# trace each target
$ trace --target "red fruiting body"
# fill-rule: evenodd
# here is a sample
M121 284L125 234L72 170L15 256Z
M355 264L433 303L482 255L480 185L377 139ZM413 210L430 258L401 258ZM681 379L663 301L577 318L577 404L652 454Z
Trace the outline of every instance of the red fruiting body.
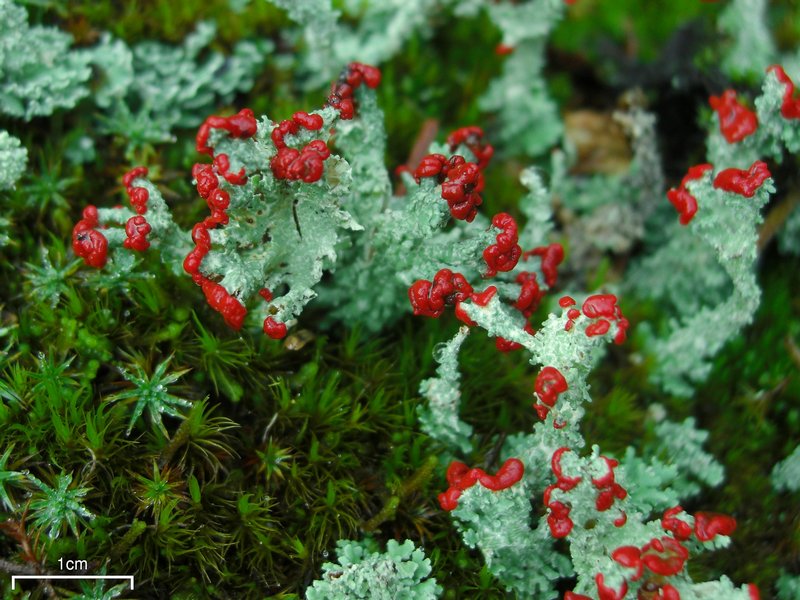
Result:
M491 299L497 292L497 288L494 286L488 286L483 292L477 293L473 293L469 296L473 303L479 306L486 306ZM476 325L476 323L470 319L463 307L460 301L455 304L455 314L458 319L467 325L471 327Z
M564 491L568 491L574 488L581 481L582 477L568 477L563 474L560 463L561 458L564 453L571 450L567 447L563 447L556 450L551 458L551 468L557 479L556 487Z
M679 189L672 188L667 193L667 198L680 214L679 222L683 225L687 225L692 220L698 209L697 200L686 188L688 182L701 178L705 172L710 170L714 167L709 164L699 164L690 168L682 180Z
M574 525L573 521L569 518L570 507L559 501L554 501L548 504L550 511L547 518L547 522L551 532L552 537L557 539L566 537L571 531Z
M517 275L515 280L520 286L520 292L517 299L513 305L513 307L520 311L526 319L536 311L544 294L541 290L538 284L536 273L522 272Z
M497 349L501 352L505 353L516 350L522 348L522 345L516 342L510 341L498 336L495 339L495 344Z
M408 293L415 315L420 315L437 318L443 313L445 305L455 305L469 297L472 293L473 289L461 273L454 273L448 269L441 269L434 277L433 282L425 280L419 280L410 286Z
M601 490L596 500L596 509L600 512L604 512L612 507L615 499L625 499L627 495L627 491L622 486L615 482L614 468L619 465L619 461L601 455L608 468L608 472L604 475L598 478L593 478L592 483L597 489Z
M593 337L603 335L609 331L610 327L610 322L604 319L600 319L600 320L587 326L585 332L588 337Z
M339 111L341 119L346 120L352 119L355 114L355 107L353 99L354 90L364 83L371 88L375 88L380 83L381 75L377 68L360 63L352 62L342 72L337 81L332 83L331 91L326 103Z
M663 537L660 539L653 539L641 549L642 561L645 567L654 573L664 576L671 576L677 574L682 570L689 555L689 551L679 542L671 537Z
M193 177L196 181L196 187L200 196L204 199L208 199L213 191L218 188L219 183L211 165L206 164L196 163L192 169L192 173Z
M226 323L235 330L239 330L243 323L247 310L236 298L229 294L224 287L216 283L205 278L200 275L201 281L200 285L210 306L222 315Z
M563 308L568 308L568 307L576 305L576 302L572 297L568 296L564 296L559 299L559 306Z
M186 272L194 277L195 275L199 275L199 269L206 252L199 248L195 248L186 256L183 263L183 267Z
M313 131L321 129L324 123L323 118L317 114L310 114L300 111L295 113L292 118L294 122L308 130Z
M305 146L301 151L286 147L279 149L278 154L271 159L270 164L273 174L277 179L300 180L309 183L317 181L322 177L324 166L324 160L330 156L330 152L326 144L320 140L314 140Z
M504 56L513 53L515 49L514 47L509 45L503 44L498 44L495 48L495 53L499 56Z
M621 513L619 517L613 521L613 523L617 528L624 526L627 522L627 514L623 511L621 511Z
M676 515L684 511L680 505L665 511L661 521L662 527L667 531L671 531L676 540L683 541L688 540L692 533L692 527L687 523L677 518Z
M479 306L486 306L491 299L497 292L497 288L494 286L488 286L483 292L477 293L473 293L471 296L472 301Z
M263 288L259 290L259 294L265 301L270 302L273 298L273 296L271 292L268 288Z
M539 397L540 401L550 407L552 407L556 404L559 395L568 390L568 385L563 375L554 367L546 366L539 373L535 381L535 394Z
M127 238L123 242L123 247L138 251L143 251L149 248L150 244L146 238L147 234L151 232L151 227L142 215L131 217L127 222L125 228Z
M518 227L512 216L503 212L493 216L492 222L493 226L502 230L496 237L496 243L489 246L483 251L483 258L489 268L483 277L493 277L499 271L506 272L512 270L516 265L521 255L521 249L518 243Z
M381 78L381 74L379 69L375 67L361 63L354 62L349 65L350 74L356 73L361 75L365 84L372 89L376 88L380 84ZM351 84L355 87L356 84Z
M317 181L322 177L324 161L330 156L330 151L323 140L314 140L309 143L301 150L287 147L284 137L288 134L296 134L300 127L313 131L321 129L324 123L320 115L296 112L291 119L282 121L271 133L271 138L278 152L270 161L270 166L274 176L278 179L299 180L309 183Z
M211 129L223 129L227 131L231 137L238 138L248 138L253 136L257 131L257 123L252 110L244 107L239 113L230 117L209 116L199 128L196 138L196 152L213 157L213 149L208 146L208 139Z
M218 188L213 190L207 199L206 199L209 209L213 211L224 211L230 206L230 195L224 190Z
M147 167L139 166L140 167L135 167L124 174L122 181L124 186L127 188L131 187L133 180L137 178L146 176L148 173Z
M147 189L142 187L135 187L133 188L128 188L127 191L129 198L134 209L139 215L145 214L147 210L147 202L149 198L149 193Z
M191 235L193 241L197 247L205 251L210 250L211 245L210 236L208 230L202 223L198 223L193 228Z
M697 199L686 189L682 187L681 188L668 190L667 197L670 202L679 213L679 221L681 225L686 225L692 220L698 209Z
M271 315L264 320L263 327L264 333L273 339L281 339L285 337L287 332L287 328L286 324L275 320Z
M720 131L729 143L736 143L754 133L758 126L758 120L756 114L744 107L737 100L735 90L726 90L721 97L711 96L708 104L717 112L720 124Z
M483 138L484 134L482 128L475 126L471 126L461 128L453 132L448 136L447 141L451 153L456 151L457 147L462 144L466 146L478 161L477 165L480 170L485 168L493 155L494 150L492 146L488 144L483 144Z
M212 214L193 227L192 236L195 247L186 257L183 264L184 270L191 275L194 282L201 287L208 303L215 310L221 313L227 324L236 330L240 329L247 313L247 308L221 285L212 281L200 272L202 261L211 249L211 240L209 229L229 223L229 218L226 212L230 205L230 194L219 187L218 174L232 185L243 185L247 180L245 169L241 168L237 173L230 172L230 161L226 154L214 154L213 150L208 144L208 139L211 129L223 129L233 138L248 138L257 134L257 123L251 109L243 109L238 113L230 117L211 116L206 119L199 129L196 139L197 151L212 157L212 164L195 164L192 169L192 174L196 182L198 193L206 202Z
M524 253L524 259L526 260L533 255L541 257L541 269L548 287L552 288L556 285L558 276L557 267L563 261L564 255L563 247L559 243L554 243L547 246L538 247Z
M464 163L448 170L447 179L441 186L441 195L447 202L453 218L472 222L477 214L477 207L481 205L482 201L480 194L484 186L483 175L476 163Z
M751 600L760 600L760 593L758 588L755 584L749 583L751 584L747 584L748 595L749 595Z
M126 189L127 194L135 211L140 215L146 214L147 208L147 202L149 198L149 193L147 189L142 187L131 187L135 178L145 177L148 173L147 167L139 166L131 169L123 176L122 181Z
M598 573L595 577L595 582L597 587L599 600L622 600L625 596L627 594L628 588L627 582L623 580L622 584L618 591L605 585L604 581L604 577L602 573Z
M594 335L599 335L607 332L609 322L616 322L617 330L614 339L615 344L620 344L625 341L629 322L624 317L620 308L617 304L617 297L611 294L590 295L582 305L583 314L588 317L594 319L600 319L597 323L591 324L586 328L586 335L590 337Z
M524 473L524 464L516 458L508 458L494 476L488 474L480 468L471 469L465 464L458 461L452 461L447 470L446 478L450 486L448 490L437 497L443 510L450 511L457 507L457 500L461 493L478 482L484 487L493 491L499 491L510 487L519 481Z
M286 147L284 139L287 134L295 134L299 131L300 122L306 120L301 117L301 121L294 120L283 120L275 127L271 133L271 138L276 148L278 149Z
M736 528L737 524L735 519L727 515L704 512L696 512L695 517L694 532L698 539L703 542L710 541L717 535L723 535L728 536L732 534Z
M97 226L99 217L98 212L96 206L92 205L87 205L82 212L82 220L86 222L89 227L93 227Z
M448 160L443 154L431 154L424 157L413 173L415 180L419 183L421 178L434 177L440 177L444 171L446 175L446 167ZM442 178L439 182L440 184L443 179L443 175Z
M659 590L655 598L657 600L680 600L680 595L676 588L669 584L664 584Z
M584 315L590 318L607 317L614 317L617 299L613 294L603 294L601 295L593 295L586 299L582 306L582 311Z
M771 175L766 164L757 160L751 166L748 170L743 170L732 168L726 169L717 174L713 184L715 188L734 193L750 198L754 196L756 192Z
M598 478L592 478L593 485L599 489L607 488L615 483L615 478L614 469L619 465L619 461L601 455L600 458L604 460L608 468L608 470L606 474Z
M238 173L232 173L229 171L230 167L230 162L227 154L221 153L213 157L213 164L218 173L229 183L236 185L244 185L247 180L244 167L241 168Z
M611 508L615 499L625 499L627 495L627 491L621 486L615 483L607 489L601 491L596 500L596 510L599 512L603 512Z
M644 567L641 558L641 552L639 548L632 546L624 546L616 549L611 556L614 561L625 567L636 569L635 575L631 577L631 581L636 581L642 577Z
M82 219L73 227L72 244L72 248L76 255L84 259L86 265L96 268L101 268L107 263L107 256L108 242L104 235L93 228L97 223L90 224L90 220Z
M800 119L800 98L793 98L795 87L792 81L781 66L777 65L773 65L766 70L774 72L777 78L785 87L781 109L782 116L787 119Z

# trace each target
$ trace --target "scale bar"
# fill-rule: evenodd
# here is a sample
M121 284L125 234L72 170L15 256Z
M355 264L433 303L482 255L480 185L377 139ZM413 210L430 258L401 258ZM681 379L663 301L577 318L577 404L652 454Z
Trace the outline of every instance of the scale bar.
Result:
M15 590L16 579L23 580L45 580L62 579L67 580L71 579L75 580L96 579L127 579L130 584L130 590L134 590L134 576L130 575L12 575L11 580L11 589Z

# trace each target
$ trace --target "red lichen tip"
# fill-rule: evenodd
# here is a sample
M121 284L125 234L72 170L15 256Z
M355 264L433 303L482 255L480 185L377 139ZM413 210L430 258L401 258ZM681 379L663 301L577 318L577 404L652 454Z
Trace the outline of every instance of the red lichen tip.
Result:
M338 110L340 118L344 120L352 119L355 115L355 105L353 96L354 92L362 83L371 88L379 86L381 75L380 71L375 67L355 62L349 64L342 72L337 80L332 83L331 92L327 100L327 104Z
M563 308L567 308L576 305L576 302L572 297L568 296L564 296L559 299L559 306Z
M263 327L264 333L273 339L281 339L285 337L287 333L287 325L284 323L276 321L271 315L264 320Z
M84 221L79 221L73 229L72 243L72 247L75 254L83 259L86 265L96 268L102 268L107 263L107 256L108 242L104 235L98 231L90 227L86 226Z
M459 461L452 461L447 469L446 478L450 486L447 491L438 495L439 502L443 510L450 511L457 507L457 501L463 491L479 482L484 487L493 491L499 491L510 487L522 479L524 472L524 465L518 458L508 458L495 475L489 475L483 470L479 468L470 469L467 465Z
M613 560L624 567L636 569L635 574L631 578L632 581L636 581L642 577L644 567L641 558L641 552L639 548L632 546L622 546L613 551L611 556Z
M535 380L535 392L541 402L550 407L554 407L558 399L559 395L567 391L568 387L567 381L561 373L555 367L547 366L542 368Z
M531 256L539 256L541 259L541 269L548 288L552 288L556 285L558 273L557 268L564 258L564 252L562 244L554 243L547 246L537 247L524 253L523 258L525 261Z
M148 168L144 166L139 166L131 169L123 175L122 181L124 186L127 188L131 187L133 180L140 177L145 177L148 173Z
M437 318L442 314L446 305L453 306L467 299L472 294L473 289L462 274L446 269L442 269L434 275L433 282L425 280L419 280L410 286L408 291L409 299L415 315L419 315Z
M144 217L140 215L129 218L127 222L125 228L127 238L123 242L123 247L137 251L146 251L150 246L150 242L145 238L151 231L151 227Z
M222 315L226 323L235 330L241 329L245 317L247 313L247 309L221 285L207 279L200 275L200 284L204 294L210 306Z
M213 156L213 149L207 144L211 129L225 129L232 138L248 138L254 136L257 131L257 123L253 111L248 108L244 108L236 114L229 117L209 116L201 125L196 136L196 141L195 148L198 153L205 154L209 156Z
M739 142L756 131L758 126L757 115L739 103L734 90L726 90L722 96L711 96L709 100L710 107L717 112L721 132L727 141L732 144Z
M642 562L645 567L654 573L664 576L671 576L680 572L683 568L689 556L689 550L674 538L665 536L659 539L653 539L641 549L642 558Z
M594 323L588 325L585 331L586 335L590 337L607 333L610 328L610 322L616 323L617 329L614 339L614 344L620 344L625 341L629 323L622 313L621 309L618 305L616 296L609 294L596 294L588 297L582 307L583 314L587 317L594 319L599 319Z
M714 168L709 164L700 164L690 167L680 184L679 188L672 188L667 193L667 198L680 214L679 222L683 225L687 225L693 219L698 209L697 199L689 192L686 186L691 181L699 179L707 172Z
M487 265L487 271L483 277L493 277L498 271L507 272L515 267L522 253L521 248L518 243L518 227L513 217L505 213L499 213L492 218L492 225L502 231L496 235L496 243L489 245L483 252L483 258Z
M735 531L737 524L735 519L727 515L707 512L696 512L695 516L694 531L697 539L703 542L709 541L718 535L722 535L729 536Z
M692 532L692 527L687 523L677 518L677 515L683 512L683 508L679 505L665 511L661 521L662 527L664 529L671 532L675 538L680 541L688 540L691 536Z
M472 222L477 214L477 207L483 203L480 194L484 186L483 175L478 165L474 163L464 163L448 170L447 179L441 186L441 197L447 201L452 217L456 219Z
M486 167L493 155L494 149L490 144L482 142L484 134L482 128L475 126L467 126L456 130L449 135L447 139L447 143L451 153L456 151L459 145L465 145L475 157L477 161L478 168L482 170Z
M772 65L766 71L775 73L776 77L785 87L781 109L782 116L787 119L800 119L800 98L794 98L795 85L785 72L781 66L777 65Z
M598 593L598 600L623 600L627 593L628 589L627 583L624 579L619 589L617 590L605 585L603 573L598 573L595 577L595 581Z
M581 482L582 478L578 476L572 477L564 475L560 464L561 458L565 452L571 451L569 447L561 447L554 452L551 458L551 468L557 479L555 486L562 491L569 491L575 487ZM545 504L549 504L549 495L546 490L545 497Z
M574 524L569 515L571 508L560 501L553 501L547 505L550 511L547 517L547 522L551 532L552 537L556 539L564 538L570 533L573 528Z
M726 169L717 174L713 183L714 188L741 195L745 197L750 198L754 196L756 192L771 175L767 166L763 161L756 160L747 171L733 168Z

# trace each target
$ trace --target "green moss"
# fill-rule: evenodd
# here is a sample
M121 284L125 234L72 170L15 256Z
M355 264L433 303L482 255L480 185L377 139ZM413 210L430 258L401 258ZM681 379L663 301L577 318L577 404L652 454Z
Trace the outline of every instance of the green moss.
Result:
M163 597L299 597L341 538L412 539L426 550L446 597L506 598L503 588L489 575L479 554L465 549L435 496L447 486L437 462L441 449L419 431L416 420L419 381L434 374L433 349L459 327L455 319L405 319L378 337L356 330L321 331L313 311L302 317L295 351L262 336L228 331L188 277L175 277L149 255L125 279L103 279L74 263L68 246L72 227L85 203L109 206L125 201L119 178L130 166L122 141L95 135L95 160L80 165L64 159L76 133L94 135L94 109L84 106L30 124L3 123L30 150L29 172L2 201L2 217L11 219L12 245L2 247L0 306L0 492L0 558L23 563L36 559L55 569L59 557L82 558L110 573L136 572L137 587ZM713 375L690 403L663 395L646 381L652 365L639 360L637 337L610 353L592 376L594 402L584 422L584 436L610 453L648 443L645 415L652 404L661 403L674 420L693 415L711 434L710 451L725 464L728 479L722 488L705 492L686 509L730 511L740 522L731 550L706 555L691 563L699 578L726 573L738 582L756 581L766 597L780 569L796 568L800 545L795 496L772 492L768 473L800 438L800 380L789 340L800 344L800 264L769 251L761 266L762 303L755 323L717 358ZM439 141L454 127L482 124L491 138L494 121L479 112L476 101L503 63L493 52L500 36L480 18L455 20L443 13L429 38L416 37L384 67L379 99L387 115L389 169L405 162L424 118L439 120ZM293 51L279 35L288 21L266 1L252 0L239 16L229 11L227 0L175 2L160 0L127 3L71 0L33 10L31 21L59 24L85 46L106 30L132 44L148 38L179 43L201 18L217 20L220 51L247 37L271 37L288 59ZM464 344L462 418L475 427L475 452L463 460L494 470L503 436L532 427L532 369L516 354L497 354L493 341L477 331ZM580 0L555 34L554 49L583 54L598 73L604 67L598 48L603 38L636 40L641 60L655 60L677 25L716 14L718 6L689 0L673 3L668 11L628 0L614 3ZM183 227L199 219L205 208L187 176L196 159L192 131L179 131L176 143L143 147L134 158L147 164ZM163 430L140 418L126 435L137 399L111 398L135 386L119 370L150 377L168 355L175 372L190 369L168 389L192 406L175 406L181 417L163 415ZM272 62L249 94L234 101L276 119L320 105L326 90L302 91L291 70ZM484 211L515 211L520 164L507 159L488 168ZM796 44L796 6L775 7L781 44ZM623 309L633 323L657 319L662 307L623 300ZM560 102L572 102L574 74L554 74ZM72 501L72 513L47 513L44 501L58 492ZM590 284L601 287L613 273L599 268ZM64 584L65 595L81 588Z

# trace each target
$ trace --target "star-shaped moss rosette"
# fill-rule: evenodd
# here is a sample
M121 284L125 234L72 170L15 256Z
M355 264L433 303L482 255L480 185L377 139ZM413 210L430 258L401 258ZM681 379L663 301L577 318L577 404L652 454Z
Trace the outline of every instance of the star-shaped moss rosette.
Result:
M193 406L191 401L169 394L168 386L176 381L190 369L184 369L168 373L167 369L172 356L158 364L150 376L137 362L132 365L134 373L130 373L122 368L121 372L124 378L135 386L131 389L121 391L111 395L105 400L112 402L121 400L136 401L126 435L130 435L134 425L146 408L152 422L168 439L169 436L162 420L162 413L182 419L186 416L177 408Z
M75 536L78 536L78 518L92 520L94 516L82 503L83 497L90 492L89 488L70 488L73 478L71 473L63 473L56 476L55 486L51 487L32 475L27 476L28 480L41 490L41 494L35 494L29 508L32 518L32 523L37 527L48 529L48 536L53 539L59 536L65 524L69 526Z
M69 597L73 600L111 600L120 596L128 591L130 583L126 581L122 583L108 587L109 583L105 580L101 579L93 582L85 581L79 581L80 593ZM106 575L106 566L104 565L98 572L99 575Z
M25 480L25 473L7 470L8 462L14 447L14 443L6 449L6 450L0 458L0 502L11 511L16 510L16 506L5 488L5 484L9 482L17 482Z

